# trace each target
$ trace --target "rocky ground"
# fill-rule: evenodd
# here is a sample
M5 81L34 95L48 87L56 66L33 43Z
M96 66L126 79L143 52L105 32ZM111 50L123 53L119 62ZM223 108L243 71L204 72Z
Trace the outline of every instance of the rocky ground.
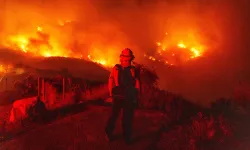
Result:
M151 111L137 110L136 112L134 126L134 139L135 143L131 145L126 145L122 138L121 133L121 121L118 122L116 132L117 140L111 143L107 142L104 135L104 126L110 112L111 107L105 106L89 106L81 112L57 119L49 123L43 124L37 124L31 129L24 132L19 135L12 138L4 141L0 143L0 150L84 150L92 150L99 149L108 150L125 149L123 150L132 149L142 150L145 149L155 149L155 143L159 135L159 130L161 126L162 118L162 114L156 111Z

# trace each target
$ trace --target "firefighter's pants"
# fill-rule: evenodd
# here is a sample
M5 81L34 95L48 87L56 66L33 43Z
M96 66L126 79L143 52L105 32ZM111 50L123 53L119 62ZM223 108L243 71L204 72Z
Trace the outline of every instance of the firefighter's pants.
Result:
M110 117L108 120L106 128L106 132L109 134L112 134L115 127L115 124L119 116L121 110L123 110L122 117L122 122L123 136L126 138L131 138L132 130L132 125L134 114L135 105L132 100L127 98L128 99L122 99L114 98L113 101L112 112Z

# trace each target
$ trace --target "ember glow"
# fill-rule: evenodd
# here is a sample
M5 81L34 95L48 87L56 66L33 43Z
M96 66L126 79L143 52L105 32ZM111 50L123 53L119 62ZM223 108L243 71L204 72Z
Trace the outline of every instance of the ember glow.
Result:
M95 16L95 7L92 11L91 6L86 4L86 10L81 7L81 13L77 12L74 7L78 8L78 2L77 5L68 8L68 11L63 7L61 14L53 14L54 11L46 7L43 8L35 6L18 6L11 5L6 8L2 21L4 25L0 36L0 45L9 49L23 52L25 55L40 57L51 57L56 56L65 57L69 57L88 60L97 63L106 67L110 67L119 62L119 55L122 48L128 47L132 48L137 58L143 58L139 55L143 55L145 52L135 48L134 47L140 48L140 43L134 42L133 37L130 37L120 24L115 21L103 19L104 21L99 22L99 15ZM153 50L153 54L145 55L145 58L154 61L158 61L170 65L177 65L179 61L186 62L199 57L203 56L206 50L203 44L201 44L201 40L197 33L191 32L186 33L186 28L198 28L192 24L187 27L178 27L171 28L166 24L166 29L159 28L160 32L163 32L164 37L159 38L156 34L147 36L153 37L152 43L148 42L152 45L154 44L153 40L158 41ZM173 17L169 19L176 23L177 19ZM169 31L164 36L164 30ZM187 24L189 25L189 21L192 22L192 20L187 20ZM82 14L94 14L88 16ZM12 13L15 9L17 13ZM157 23L156 26L151 27L156 29ZM71 12L69 14L65 12Z
M5 66L4 66L0 64L0 73L6 72L5 71Z
M155 61L156 60L164 63L170 65L176 65L185 62L190 61L196 58L200 57L204 55L207 48L203 45L196 41L198 41L198 40L191 36L190 38L190 36L184 37L186 36L180 37L176 36L178 37L172 36L168 37L168 33L166 33L166 36L162 42L157 42L157 50L155 56L151 56L143 55L146 57L151 60ZM182 40L182 38L184 39L186 40Z
M115 60L114 58L109 55L111 53L105 53L109 51L106 51L107 47L103 47L99 46L100 50L96 48L92 47L88 54L85 53L87 52L80 53L74 52L74 45L69 45L72 43L64 43L61 38L54 34L52 33L59 32L63 32L59 30L61 26L67 25L67 23L71 23L71 21L59 21L58 24L58 31L49 32L41 26L36 26L38 27L34 28L33 32L27 33L23 33L8 35L6 39L2 42L4 47L15 50L20 51L24 52L22 53L27 53L27 55L35 56L50 57L56 56L63 57L69 57L89 60L104 66L109 67L113 65ZM98 45L95 46L98 47Z
M106 65L106 61L104 60L95 60L95 59L90 56L92 55L88 55L88 58L92 61L105 66Z
M12 71L13 67L12 65L1 64L0 62L0 76L1 74L10 73Z
M50 34L45 31L42 26L36 26L38 27L34 28L33 32L27 33L22 33L10 35L5 39L4 43L3 43L5 47L10 48L16 50L20 50L24 52L25 53L35 56L42 56L47 57L56 56L69 57L67 56L75 57L75 56L70 54L68 50L64 48L64 47L60 42L59 40L51 38Z
M7 36L7 38L3 41L3 45L8 48L15 50L22 51L23 53L27 53L27 55L35 56L50 57L56 56L65 57L70 57L89 60L104 66L109 67L113 66L117 60L113 58L115 54L109 52L114 52L114 49L120 49L114 46L112 47L95 45L91 47L88 53L84 53L74 52L74 46L70 43L66 43L55 33L62 32L61 28L72 21L66 21L60 21L58 22L56 31L49 32L51 29L47 31L44 27L40 26L36 26L33 30L33 32L27 33L12 34ZM162 62L169 65L174 65L180 63L173 59L177 57L181 57L181 61L188 61L195 58L202 56L204 53L205 47L189 40L188 39L186 43L179 39L179 43L174 41L175 37L171 39L165 37L162 42L157 42L157 47L156 52L154 56L150 56L146 55L143 56L153 61L157 61ZM167 32L165 36L168 36Z

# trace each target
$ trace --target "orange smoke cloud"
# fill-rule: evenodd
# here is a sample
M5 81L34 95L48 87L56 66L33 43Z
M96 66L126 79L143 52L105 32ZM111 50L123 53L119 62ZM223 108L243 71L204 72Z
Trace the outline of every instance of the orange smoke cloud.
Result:
M206 25L200 20L200 16L195 15L192 9L185 4L181 5L173 5L163 4L170 9L166 10L161 3L155 4L149 9L146 5L141 7L139 12L136 3L125 2L121 9L109 9L111 6L105 6L100 2L80 2L74 0L70 2L64 1L57 2L47 1L25 1L21 4L14 0L6 2L3 15L0 21L4 23L4 27L0 34L1 45L10 49L21 51L27 55L49 57L54 56L71 57L90 60L106 66L111 66L118 62L120 50L126 47L133 48L137 61L148 50L143 47L154 47L153 49L156 53L152 54L149 59L153 60L164 59L164 61L173 64L177 63L171 60L173 56L180 56L182 61L185 61L202 56L213 46L204 31ZM163 35L165 30L169 33L162 38L158 38ZM157 47L155 44L156 39L160 39ZM141 21L147 19L149 23ZM154 39L147 43L149 38ZM157 58L159 54L163 58ZM112 19L109 14L114 15ZM209 31L214 31L214 27ZM205 22L211 25L211 22ZM130 25L128 22L132 22Z

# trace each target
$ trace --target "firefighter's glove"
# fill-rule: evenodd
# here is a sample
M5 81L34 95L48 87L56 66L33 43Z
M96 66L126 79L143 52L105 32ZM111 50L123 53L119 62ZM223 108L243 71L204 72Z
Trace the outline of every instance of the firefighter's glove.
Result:
M107 98L106 101L106 102L110 103L113 102L113 97L111 96Z

